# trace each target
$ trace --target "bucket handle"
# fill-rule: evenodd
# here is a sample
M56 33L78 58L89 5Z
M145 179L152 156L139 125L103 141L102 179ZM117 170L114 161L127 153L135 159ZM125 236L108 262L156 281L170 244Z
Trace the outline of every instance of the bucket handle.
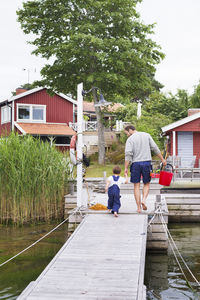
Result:
M172 164L168 163L167 162L166 166L163 166L163 163L161 163L161 169L160 167L161 172L163 170L168 166L171 167L172 171L173 174L174 170L174 169Z

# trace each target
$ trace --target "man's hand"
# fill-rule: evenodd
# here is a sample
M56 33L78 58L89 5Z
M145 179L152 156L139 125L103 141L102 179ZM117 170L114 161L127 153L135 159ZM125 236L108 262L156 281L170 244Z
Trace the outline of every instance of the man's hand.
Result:
M166 167L167 162L163 157L161 153L158 153L157 155L160 159L164 167L165 165Z
M167 165L167 161L164 159L161 160L164 167L165 166Z
M126 178L128 175L128 168L125 168L125 169L124 173Z
M125 169L124 173L125 177L128 176L129 161L125 160Z

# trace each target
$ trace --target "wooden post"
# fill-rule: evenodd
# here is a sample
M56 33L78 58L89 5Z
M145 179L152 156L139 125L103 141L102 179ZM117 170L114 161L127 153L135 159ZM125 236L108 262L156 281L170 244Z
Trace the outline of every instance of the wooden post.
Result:
M158 208L161 208L161 195L156 195L155 208L156 211Z
M82 94L83 88L83 83L79 83L77 87L77 132L77 163L78 161L77 168L77 207L81 207L82 205L82 189L83 183L82 166L83 150L82 152L83 139L82 135L83 115L83 98Z
M103 174L103 179L104 183L106 183L107 177L106 171L104 171Z
M173 131L173 155L172 160L173 158L173 168L175 164L175 163L174 159L175 161L176 151L176 131Z

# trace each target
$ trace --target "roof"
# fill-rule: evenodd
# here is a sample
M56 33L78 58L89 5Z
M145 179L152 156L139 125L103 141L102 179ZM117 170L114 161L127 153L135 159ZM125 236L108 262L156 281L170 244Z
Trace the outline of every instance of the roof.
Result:
M47 88L42 87L38 87L33 89L32 89L25 92L19 94L15 96L12 96L9 100L8 98L8 102L11 102L17 100L21 98L32 94L40 91ZM74 104L77 105L77 101L66 95L62 93L56 93L55 91L55 94ZM0 102L1 105L1 102L6 102L4 101L6 100Z
M95 111L94 102L91 102L83 101L83 111L86 112L94 112L95 114Z
M94 102L91 102L83 101L83 112L87 112L94 113L97 111L95 111ZM124 105L120 103L113 103L113 104L108 106L107 109L108 112L116 112L119 108L124 107Z
M113 104L108 106L108 111L111 112L115 112L120 108L124 107L124 105L120 103L113 103Z
M180 120L172 123L168 125L161 128L163 133L167 132L168 131L172 130L177 127L181 126L185 124L195 120L199 118L200 118L200 112L198 113L196 113Z
M21 123L15 122L15 124L16 128L24 134L40 135L57 136L57 135L62 136L71 136L77 133L66 124L50 123Z

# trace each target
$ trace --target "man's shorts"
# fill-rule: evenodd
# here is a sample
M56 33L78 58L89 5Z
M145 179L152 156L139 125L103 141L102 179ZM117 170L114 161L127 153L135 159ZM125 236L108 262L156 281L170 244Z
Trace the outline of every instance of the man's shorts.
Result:
M141 162L135 162L131 164L130 168L131 176L130 181L133 183L139 183L141 179L141 175L143 178L143 183L145 184L150 182L151 180L150 171L151 173L151 161L145 161Z

